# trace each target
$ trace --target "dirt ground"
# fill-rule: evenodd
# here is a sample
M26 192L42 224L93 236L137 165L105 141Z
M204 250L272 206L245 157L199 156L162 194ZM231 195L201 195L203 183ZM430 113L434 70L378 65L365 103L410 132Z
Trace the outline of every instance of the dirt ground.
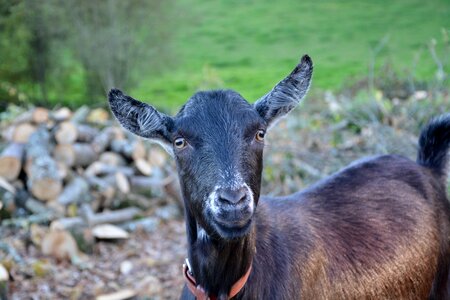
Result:
M11 268L11 273L13 280L9 286L10 299L93 299L97 296L127 289L131 289L137 293L136 299L178 299L183 283L183 279L181 270L186 251L186 242L184 224L182 220L170 220L163 223L152 233L138 232L132 233L129 239L121 242L99 242L95 244L93 253L88 256L83 266L77 266L65 261L59 262L52 258L42 256L37 248L33 244L27 246L27 231L6 231L1 241L14 246L23 261L21 263L10 261L15 267Z

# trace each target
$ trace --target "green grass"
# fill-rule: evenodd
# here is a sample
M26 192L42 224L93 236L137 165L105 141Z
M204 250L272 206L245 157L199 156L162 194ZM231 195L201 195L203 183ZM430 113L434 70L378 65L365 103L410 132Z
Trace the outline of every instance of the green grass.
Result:
M442 42L442 30L450 30L450 2L446 0L398 0L394 1L386 0L299 1L277 0L230 0L212 1L186 0L176 5L177 12L174 16L175 38L173 48L177 58L166 72L158 76L144 76L136 88L128 92L137 98L147 101L158 106L173 110L186 100L196 90L210 88L233 88L250 101L255 100L291 71L303 53L308 53L315 62L313 89L339 89L350 80L367 76L372 51L384 37L389 36L388 42L376 58L377 66L389 62L399 71L411 70L415 56L420 54L420 62L415 73L419 79L431 80L436 69L426 46L432 38Z

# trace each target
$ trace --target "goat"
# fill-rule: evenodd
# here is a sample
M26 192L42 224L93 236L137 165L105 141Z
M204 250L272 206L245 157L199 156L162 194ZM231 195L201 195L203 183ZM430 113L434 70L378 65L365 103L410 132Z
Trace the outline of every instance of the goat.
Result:
M417 162L395 155L387 155L356 162L307 189L288 196L272 198L260 196L263 150L266 130L296 106L309 90L313 67L312 61L306 54L295 69L267 94L253 104L249 104L239 93L229 90L196 92L173 118L112 88L109 94L110 109L122 126L136 135L159 142L175 158L185 207L185 216L188 246L188 266L184 271L186 283L180 299L445 299L448 295L448 282L450 259L450 206L446 193L446 168L449 161L447 152L450 145L450 114L433 120L421 132Z

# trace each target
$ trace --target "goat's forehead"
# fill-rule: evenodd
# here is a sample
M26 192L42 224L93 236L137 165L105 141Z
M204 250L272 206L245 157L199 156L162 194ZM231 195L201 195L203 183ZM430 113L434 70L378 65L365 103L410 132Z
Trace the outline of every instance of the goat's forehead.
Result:
M182 123L193 122L200 126L203 123L208 123L209 127L215 124L223 123L221 120L227 123L245 123L246 119L252 122L262 120L252 105L247 102L241 95L236 92L229 90L220 90L216 91L199 92L192 96L179 112L176 117Z

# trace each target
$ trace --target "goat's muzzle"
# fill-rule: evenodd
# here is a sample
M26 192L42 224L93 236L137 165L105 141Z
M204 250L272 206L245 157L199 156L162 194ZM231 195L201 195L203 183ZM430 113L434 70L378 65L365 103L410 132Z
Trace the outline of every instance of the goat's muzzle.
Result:
M221 236L225 238L235 238L244 235L249 229L254 210L254 201L252 193L249 187L245 184L238 188L219 188L213 193L211 201L212 201L211 210L216 229Z

